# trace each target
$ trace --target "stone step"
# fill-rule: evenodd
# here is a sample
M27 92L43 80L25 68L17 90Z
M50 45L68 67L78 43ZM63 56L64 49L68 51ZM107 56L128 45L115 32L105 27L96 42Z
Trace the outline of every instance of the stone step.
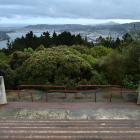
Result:
M125 140L139 140L140 138L140 120L69 120L71 121L65 120L56 120L52 121L40 120L11 120L0 120L0 140L52 140Z
M61 134L61 135L59 134L55 135L51 135L45 134L47 135L41 135L43 134L37 135L32 134L28 136L26 135L17 135L7 136L9 135L2 136L1 134L0 139L1 140L139 140L140 136L138 135L134 135L128 136L128 134L126 135L122 135L118 134L116 135L112 134L114 135L110 134L106 135L101 134L95 135L97 134L88 134L72 135L73 134L67 135Z
M120 124L129 124L131 123L136 124L140 124L140 120L46 120L48 121L44 120L0 120L0 124L7 124L5 123L10 124L16 124L14 123L19 124L34 124L32 125L37 124L70 124L68 123L73 124L90 124L88 125L93 124L91 125L96 124L103 124L101 123L110 124L117 124L115 125Z
M39 128L39 131L43 133L47 132L50 133L48 132L53 132L55 129L55 132L63 132L61 131L66 132L64 131L69 132L73 132L74 134L74 131L81 132L85 131L84 132L86 133L94 131L97 132L95 131L105 132L109 132L107 131L114 133L119 131L120 132L125 132L123 131L127 132L126 131L131 133L131 132L133 133L135 129L135 133L139 133L140 132L140 128L134 128L126 127L122 128L108 127L110 128L102 127L93 128L83 127L85 128L78 127L72 128L74 127L64 128L60 128L62 127L57 128L53 127L20 127L12 128L11 130L11 127L7 128L3 127L4 128L0 128L0 133L5 133L9 132L9 133L11 132L16 133L16 131L19 132L24 132L24 131L28 133L28 129L30 132L30 129L32 133L34 133L38 131Z
M55 128L64 127L102 127L100 128L105 127L136 127L134 128L140 127L140 124L132 123L134 124L130 123L132 124L104 124L106 123L98 124L70 124L72 123L66 124L29 124L31 123L27 124L21 124L11 123L13 124L9 123L11 124L5 123L7 124L2 123L1 125L0 123L0 128L7 127L57 127Z
M52 140L70 140L68 139L73 140L139 140L140 136L139 138L139 135L131 136L128 137L128 135L122 135L121 137L119 133L117 136L102 135L103 134L95 135L96 134L91 135L87 134L89 135L86 134L74 135L69 134L71 135L63 135L63 133L61 137L60 134L56 135L45 135L47 136L40 134L42 135L35 135L23 136L25 135L21 136L14 136L16 135L10 136L1 136L0 139L3 140L12 140L10 139L15 140L15 139L18 140L32 140L30 139L36 140L40 140L38 139L43 140L43 139Z
M140 120L136 120L128 119L129 120L125 119L124 120L122 119L118 119L114 120L113 118L113 120L109 119L111 120L104 119L96 120L97 119L85 120L86 119L82 120L77 119L79 120L55 120L57 119L53 120L34 120L26 119L28 120L22 119L12 119L14 118L10 119L2 119L1 117L0 122L1 123L60 123L58 124L63 123L101 123L103 122L112 123L110 124L115 123L129 123L131 122L136 123L140 123Z

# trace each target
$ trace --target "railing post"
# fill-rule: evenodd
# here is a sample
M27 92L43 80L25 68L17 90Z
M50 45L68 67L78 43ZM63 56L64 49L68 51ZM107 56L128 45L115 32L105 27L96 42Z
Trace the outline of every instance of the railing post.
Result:
M34 102L34 100L32 92L30 93L32 102Z
M20 87L18 87L18 91L17 94L19 100L20 98Z
M44 95L46 95L46 104L48 101L48 92Z
M77 97L78 92L76 90L75 95L75 100L78 96Z
M112 92L110 90L110 102L112 102Z
M97 100L96 92L95 93L95 104Z
M137 90L138 94L137 104L140 104L140 83L139 86Z
M121 85L121 96L123 100L123 87Z

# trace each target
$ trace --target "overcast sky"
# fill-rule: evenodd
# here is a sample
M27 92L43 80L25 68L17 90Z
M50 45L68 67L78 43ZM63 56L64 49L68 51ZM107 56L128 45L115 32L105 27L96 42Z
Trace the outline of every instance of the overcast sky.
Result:
M135 21L139 21L140 19L140 0L0 0L0 24L46 24L66 24L64 23L73 24L94 24L107 22L112 21L121 23Z

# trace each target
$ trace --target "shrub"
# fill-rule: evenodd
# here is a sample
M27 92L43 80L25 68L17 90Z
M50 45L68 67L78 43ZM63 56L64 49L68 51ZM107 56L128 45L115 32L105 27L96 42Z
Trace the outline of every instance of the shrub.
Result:
M2 52L0 52L0 62L7 62L8 64L9 60L9 56Z
M105 73L106 77L108 80L110 84L122 84L122 82L123 76L125 72L123 62L124 64L124 59L122 55L118 52L117 51L113 51L111 54L103 58L102 59L100 62L100 70L101 68L104 73Z
M122 83L123 87L128 88L132 89L130 88L134 89L132 88L137 88L137 86L133 81L133 77L132 76L128 76L126 75L123 79L123 85Z
M140 80L140 43L138 42L136 43L134 43L129 46L128 45L128 49L124 51L125 57L124 63L125 69L126 72L124 73L128 76L126 77L132 77L128 79L131 80L132 83L134 83L134 85L138 85Z
M35 51L45 50L43 49L45 49L44 45L39 45L41 46L37 47Z
M93 56L84 54L83 53L82 58L85 59L94 69L94 66L96 66L98 62L96 57L95 59Z
M78 45L74 45L70 48L72 48L76 50L82 54L89 54L90 52L90 48L86 46Z
M102 85L107 85L108 83L108 81L104 73L102 72L100 73L96 71L93 72L93 78L92 76L89 82L89 84L96 84L99 85L97 84Z
M90 53L93 57L98 58L105 56L106 56L112 52L112 50L113 49L102 46L97 46L95 47L94 47L90 49Z
M31 51L26 49L25 52L19 51L14 52L11 56L10 62L9 62L12 69L14 70L18 68L30 57L32 53L29 52Z
M64 84L66 84L71 80L77 82L84 78L85 79L90 79L92 73L92 69L90 64L81 57L77 55L76 56L73 52L66 48L58 47L54 47L56 48L51 48L44 50L36 52L24 63L20 71L23 79L23 82L28 83L32 83L37 84L37 83L41 84L45 84L47 82L54 83L58 83L58 81Z
M0 76L4 76L4 77L6 88L14 88L15 86L15 76L14 72L7 63L3 62L0 62Z

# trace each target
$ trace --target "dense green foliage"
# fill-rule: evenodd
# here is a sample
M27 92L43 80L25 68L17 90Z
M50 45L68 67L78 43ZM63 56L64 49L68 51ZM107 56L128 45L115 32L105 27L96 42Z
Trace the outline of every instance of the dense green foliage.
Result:
M70 81L78 82L82 79L90 79L90 78L92 74L92 68L89 63L82 58L78 52L74 53L70 50L64 47L60 47L58 48L52 48L39 51L34 53L22 66L20 70L20 73L22 73L22 82L27 83L33 83L37 84L42 83L49 83L62 84L66 84Z
M82 39L80 35L75 36L67 32L63 32L62 34L58 35L54 33L51 38L48 32L44 33L41 37L36 37L31 32L25 36L27 37L18 38L14 42L10 43L8 49L2 49L0 52L0 75L4 75L7 88L14 88L20 84L48 84L61 85L74 86L80 84L117 84L122 85L126 87L133 88L137 87L137 86L140 81L140 43L139 38L136 39L132 38L130 34L127 34L123 36L122 40L118 39L114 40L111 38L98 38L101 40L95 45L86 41L86 39Z
M14 72L7 63L3 62L0 62L0 75L3 75L5 79L6 87L9 88L17 86L15 84L15 73Z

